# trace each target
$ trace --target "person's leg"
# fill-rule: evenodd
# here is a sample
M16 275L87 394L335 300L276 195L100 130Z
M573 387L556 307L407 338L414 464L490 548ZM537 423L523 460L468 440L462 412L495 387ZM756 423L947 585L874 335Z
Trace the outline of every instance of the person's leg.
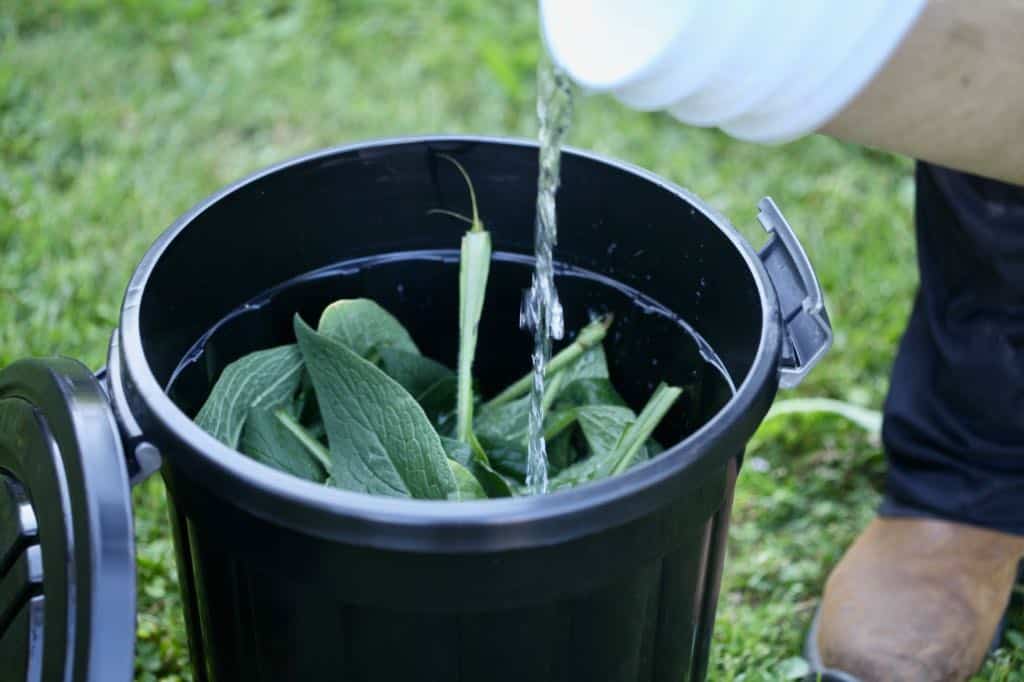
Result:
M882 514L892 516L923 514L1016 534L1024 534L1024 189L921 163L917 170L916 222L921 286L894 367L885 412L883 435L890 465Z
M815 645L824 663L866 679L965 680L982 661L1006 605L1024 548L1024 189L920 163L917 168L916 223L921 284L893 370L882 433L890 465L881 512L834 569L826 586Z

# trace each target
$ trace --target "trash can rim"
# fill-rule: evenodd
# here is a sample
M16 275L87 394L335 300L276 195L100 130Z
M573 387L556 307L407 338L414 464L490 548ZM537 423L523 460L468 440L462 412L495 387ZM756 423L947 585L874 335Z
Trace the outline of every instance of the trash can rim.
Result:
M417 144L484 144L537 148L533 140L489 136L440 135L376 139L318 150L265 168L212 194L185 213L156 239L136 268L125 293L118 330L119 360L133 417L139 422L145 438L175 460L163 464L200 472L212 491L227 485L239 504L258 516L310 533L379 547L418 551L490 551L559 543L637 519L676 495L682 478L698 479L707 466L723 467L730 456L738 456L769 407L778 386L778 366L782 339L777 299L765 268L750 244L719 214L690 192L636 165L569 146L563 152L606 165L650 182L682 198L714 224L739 252L757 288L762 314L761 333L752 365L727 404L696 431L655 458L616 477L544 496L461 502L414 500L374 496L325 487L271 469L222 444L200 428L171 400L152 372L145 355L140 324L140 305L149 279L169 244L211 206L261 178L329 157L366 150ZM723 450L722 440L734 446Z

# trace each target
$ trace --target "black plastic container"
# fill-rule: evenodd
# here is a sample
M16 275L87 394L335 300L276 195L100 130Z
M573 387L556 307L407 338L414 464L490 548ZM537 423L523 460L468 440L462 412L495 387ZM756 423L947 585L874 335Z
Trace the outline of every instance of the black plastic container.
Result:
M134 566L129 485L159 468L167 484L194 669L197 680L654 681L703 680L708 658L733 489L742 452L781 384L794 385L830 345L831 333L813 270L772 201L762 200L760 220L772 235L760 256L722 219L692 195L640 169L577 151L563 156L557 259L593 274L577 296L568 271L563 277L568 329L579 328L584 303L618 308L620 336L609 342L613 379L635 404L666 374L690 379L681 409L659 433L668 451L615 478L549 496L457 503L379 498L330 489L279 473L229 449L196 427L189 418L219 370L236 356L286 338L291 307L313 310L341 291L384 297L430 355L454 354L454 294L442 273L392 288L387 269L369 268L366 278L307 278L286 296L268 298L264 292L295 277L345 261L398 252L444 261L435 250L456 248L462 227L425 213L435 207L465 210L465 188L436 152L456 155L474 179L480 207L498 252L532 253L537 148L519 141L448 137L376 142L320 152L259 173L204 201L167 230L147 253L129 284L106 370L97 378L73 360L25 360L0 372L0 656L11 679L131 680L134 637ZM526 369L529 338L515 329L515 309L504 322L489 313L509 305L489 306L479 359L484 380L499 383ZM717 353L736 386L735 394L701 359L698 344L684 334L654 332L633 299L662 306L692 325ZM190 355L197 340L231 313L200 356ZM509 283L491 294L514 302L521 292ZM495 266L527 271L511 254ZM184 358L188 359L171 395L166 386Z

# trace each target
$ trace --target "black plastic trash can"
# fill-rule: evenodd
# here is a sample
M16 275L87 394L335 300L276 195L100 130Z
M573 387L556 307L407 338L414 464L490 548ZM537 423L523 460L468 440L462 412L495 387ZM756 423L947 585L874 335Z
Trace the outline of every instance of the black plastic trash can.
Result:
M135 574L129 485L158 469L166 482L196 680L496 681L701 681L706 671L733 490L741 454L781 385L795 385L828 348L832 335L818 285L802 248L770 199L762 200L760 219L770 236L760 255L722 218L692 195L638 168L574 150L564 154L558 207L560 278L569 329L578 328L590 306L620 308L608 351L614 381L635 404L663 377L685 384L685 397L658 433L667 451L615 478L547 496L457 503L380 498L331 489L282 474L229 449L195 426L190 419L223 366L244 353L286 339L293 310L310 315L338 293L375 296L405 322L426 353L451 362L456 349L451 249L457 249L462 227L425 212L438 207L464 210L465 186L436 153L457 156L474 180L481 210L499 253L478 355L483 380L497 385L528 367L529 336L516 330L517 305L532 250L537 151L531 143L500 139L437 137L373 142L318 152L259 173L205 200L168 229L146 254L128 286L106 368L96 376L72 359L23 360L0 372L0 651L4 679L121 681L133 677ZM642 302L655 301L693 326L719 357L728 377L716 373L698 339L660 331Z

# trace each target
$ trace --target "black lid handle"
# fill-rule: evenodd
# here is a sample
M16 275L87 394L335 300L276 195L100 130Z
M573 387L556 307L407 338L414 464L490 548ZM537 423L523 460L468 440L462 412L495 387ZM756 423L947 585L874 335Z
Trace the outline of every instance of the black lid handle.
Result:
M785 336L780 367L780 386L786 389L799 385L832 345L833 335L821 288L807 255L792 229L772 199L766 196L759 203L758 219L771 236L759 254L775 289L779 303Z

